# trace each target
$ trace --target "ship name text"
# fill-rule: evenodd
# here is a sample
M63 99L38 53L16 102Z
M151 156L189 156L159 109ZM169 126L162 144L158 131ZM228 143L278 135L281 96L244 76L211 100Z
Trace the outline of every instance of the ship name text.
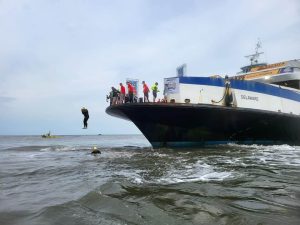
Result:
M243 95L241 95L241 99L248 100L259 101L259 98L258 97Z

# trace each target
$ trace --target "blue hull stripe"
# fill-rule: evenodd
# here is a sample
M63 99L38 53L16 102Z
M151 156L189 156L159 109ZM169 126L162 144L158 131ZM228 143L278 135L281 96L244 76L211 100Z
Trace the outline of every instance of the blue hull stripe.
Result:
M291 90L289 90L283 89L279 87L275 87L271 85L266 84L253 81L231 80L231 87L235 89L238 89L247 91L256 92L264 94L271 95L296 101L300 103L300 94ZM220 87L224 87L224 79L219 78L201 77L180 77L179 80L180 83L188 84L203 85L216 86Z

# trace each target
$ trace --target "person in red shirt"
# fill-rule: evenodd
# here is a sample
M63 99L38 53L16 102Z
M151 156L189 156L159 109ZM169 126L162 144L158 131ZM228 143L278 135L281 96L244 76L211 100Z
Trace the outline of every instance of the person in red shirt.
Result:
M144 101L145 102L149 102L149 93L150 91L146 83L144 82L146 81L142 81L143 87Z
M134 88L130 82L127 82L128 92L129 102L132 103L133 103L133 98Z
M125 88L121 82L120 84L120 89L119 102L120 104L124 103L125 99L125 95L126 93Z

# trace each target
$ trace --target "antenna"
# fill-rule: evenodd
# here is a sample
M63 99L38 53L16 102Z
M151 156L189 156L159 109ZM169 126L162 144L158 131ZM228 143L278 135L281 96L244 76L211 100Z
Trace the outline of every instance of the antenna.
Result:
M244 57L249 58L250 58L251 65L254 65L258 63L259 56L265 52L259 52L259 48L261 48L261 42L259 38L258 41L256 45L255 52L254 54L248 55Z
M182 65L176 68L177 72L177 76L179 77L182 77L186 75L186 71L187 65L185 64Z

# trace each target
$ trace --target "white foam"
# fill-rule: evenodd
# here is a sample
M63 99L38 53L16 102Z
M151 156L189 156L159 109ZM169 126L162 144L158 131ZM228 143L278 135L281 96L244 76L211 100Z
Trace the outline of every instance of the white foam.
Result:
M282 145L274 145L272 146L260 146L253 150L248 149L251 151L251 155L248 156L243 159L249 159L254 162L254 163L258 161L263 164L266 164L274 166L279 165L300 165L299 160L298 161L300 154L300 148L296 146Z
M142 182L144 181L140 178L142 177L136 177L134 178L133 179L133 183L140 184L144 183Z
M168 155L164 153L162 153L154 152L153 155L154 156L162 158L167 157L168 157Z
M53 150L58 151L71 151L78 150L78 147L72 146L64 146L60 147L57 147Z
M53 146L49 147L41 148L40 151L45 152L60 151L74 151L82 149L84 149L83 147L75 146ZM86 146L85 148L87 148Z
M299 150L299 146L291 146L286 144L280 145L259 145L255 144L249 145L237 144L231 143L226 145L228 145L228 146L241 148L248 149L258 149L266 151L267 150L272 150L270 151L279 150L277 151L286 150Z
M117 176L124 177L133 183L140 184L144 183L145 181L141 175L139 175L145 171L142 170L121 170L123 171L118 171L114 172L114 175Z
M48 147L40 149L40 151L44 152L48 152L52 150L52 148L51 147Z
M221 181L225 179L233 177L233 174L229 172L213 172L202 176L201 179L204 180L208 181L213 180Z
M114 159L121 158L125 158L129 159L135 155L140 153L135 152L131 152L127 151L128 152L116 151L106 151L102 156L104 157L102 158Z
M114 172L114 176L122 177L128 179L130 182L138 184L147 183L170 184L187 182L208 181L221 181L228 178L233 177L233 172L221 171L219 173L218 168L203 162L200 160L194 163L186 163L182 165L181 160L177 159L175 162L179 164L170 165L170 167L166 169L165 173L160 177L156 177L146 176L147 178L144 177L144 174L148 174L150 171L142 170L132 170L134 169L126 170L120 170Z
M181 168L177 168L173 167L166 175L157 180L160 183L168 184L177 183L189 182L204 181L209 181L213 180L216 181L221 181L230 177L233 177L233 174L230 172L226 172L224 171L218 172L216 167L207 164L202 162L203 161L198 161L194 164L189 164L185 165Z
M39 153L33 153L35 154L31 154L27 155L27 158L37 158L35 157L42 155Z

